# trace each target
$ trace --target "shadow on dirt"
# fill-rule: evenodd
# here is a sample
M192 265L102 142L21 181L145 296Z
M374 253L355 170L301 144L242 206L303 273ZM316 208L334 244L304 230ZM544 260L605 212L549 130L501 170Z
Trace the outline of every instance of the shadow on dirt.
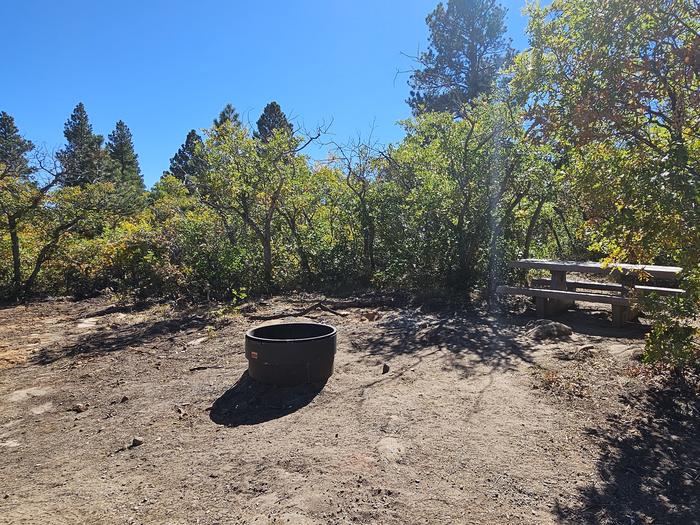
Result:
M236 384L223 394L213 403L210 413L210 419L217 424L230 427L235 427L243 425L254 425L283 417L290 414L307 405L321 392L326 384L306 385L291 387L279 387L259 383L250 378L246 370Z
M636 321L626 323L623 327L617 328L612 324L610 312L592 309L584 307L577 307L552 318L555 320L571 326L574 332L590 336L621 339L638 340L643 339L645 334L649 331L650 325L641 323Z
M49 346L42 349L32 356L31 362L35 364L49 364L63 358L78 357L88 357L107 354L120 351L132 347L138 347L154 342L159 339L165 339L164 344L171 349L173 345L173 339L179 332L202 329L212 321L205 315L197 314L187 314L171 319L141 322L126 326L119 326L114 328L102 327L96 331L84 334L73 344L63 347Z
M100 317L120 313L129 314L138 313L146 310L156 304L155 302L148 302L144 301L133 304L117 304L109 305L97 311L90 313L90 317Z
M598 462L598 472L603 481L601 485L584 487L581 491L578 505L572 508L557 507L555 511L560 522L589 524L610 523L645 523L700 524L700 419L700 396L688 388L672 387L655 388L624 400L629 406L641 411L641 417L635 421L622 421L619 416L611 417L605 430L593 429L588 431L599 440L601 456Z
M365 336L360 331L351 341L351 350L387 359L399 355L414 355L420 360L421 356L432 355L432 351L426 354L429 349L439 349L441 354L447 358L449 365L468 373L471 365L465 358L473 359L489 365L494 369L507 369L512 367L516 361L532 362L531 353L532 347L526 339L518 339L524 331L523 325L530 319L489 317L452 311L438 312L425 312L418 310L404 310L396 314L392 313L378 322L379 330Z

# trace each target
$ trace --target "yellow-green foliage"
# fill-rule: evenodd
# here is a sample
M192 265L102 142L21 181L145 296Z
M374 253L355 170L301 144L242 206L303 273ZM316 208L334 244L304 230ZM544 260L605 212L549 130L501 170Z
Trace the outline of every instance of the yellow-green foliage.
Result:
M303 153L308 140L286 125L256 135L236 118L219 118L211 129L191 133L171 168L149 192L115 180L67 185L59 172L46 171L47 162L28 162L33 145L19 136L11 118L3 113L8 155L0 160L0 295L9 297L38 292L84 294L106 289L143 296L239 299L244 294L297 288L335 290L369 286L424 294L479 288L488 292L509 274L504 262L515 257L532 256L683 265L686 270L683 298L650 298L643 307L659 320L648 340L648 359L669 362L682 369L696 354L696 332L690 327L700 307L700 101L699 20L696 0L555 0L544 7L530 5L530 47L518 55L495 87L451 113L425 113L404 122L405 138L384 148L361 142L336 147L324 162L315 164Z

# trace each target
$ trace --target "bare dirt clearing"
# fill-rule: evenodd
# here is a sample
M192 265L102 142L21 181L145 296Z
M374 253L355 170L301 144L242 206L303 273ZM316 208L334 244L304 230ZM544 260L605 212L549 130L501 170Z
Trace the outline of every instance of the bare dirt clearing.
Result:
M700 523L700 412L697 399L653 387L653 381L639 377L634 354L644 345L640 326L617 331L589 312L571 313L561 319L575 330L569 338L534 340L527 332L528 316L498 317L411 307L358 307L356 301L328 301L337 312L314 310L306 318L330 322L339 329L335 373L323 388L272 389L255 384L244 374L243 332L261 321L252 318L302 309L314 303L313 297L288 297L259 302L239 311L212 307L176 311L165 305L121 308L102 298L79 302L54 300L0 309L0 432L0 515L4 523L397 523Z

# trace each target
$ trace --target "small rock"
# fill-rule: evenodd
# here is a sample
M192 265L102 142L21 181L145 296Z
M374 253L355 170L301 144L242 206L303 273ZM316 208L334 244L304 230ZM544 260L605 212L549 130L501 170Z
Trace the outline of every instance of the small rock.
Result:
M568 326L558 322L552 321L547 322L536 326L529 330L526 334L534 339L540 340L541 339L563 337L572 335L572 329Z
M636 361L640 362L643 360L644 354L644 349L640 348L633 350L630 356L630 359Z
M583 345L578 348L578 351L581 352L590 352L594 350L595 350L595 346L590 344L586 344L588 345Z
M126 395L121 398L120 402L123 403L127 402L129 399Z
M134 438L133 436L132 442L130 446L130 448L133 448L141 445L144 443L144 439L142 437L136 436Z
M375 321L381 318L381 314L379 313L380 312L368 310L370 311L366 311L362 312L362 317L368 321Z
M382 458L388 461L397 461L402 457L403 457L406 451L406 445L394 437L383 437L377 444L377 450Z
M643 350L636 345L622 344L610 344L607 349L610 354L614 357L623 362L634 358L635 354L639 352L643 352Z
M88 411L89 404L85 403L85 404L81 403L77 403L68 410L73 411L77 413L81 413L86 411L87 409Z
M389 365L385 363L384 365L383 363L382 374L384 374L388 373L390 369Z

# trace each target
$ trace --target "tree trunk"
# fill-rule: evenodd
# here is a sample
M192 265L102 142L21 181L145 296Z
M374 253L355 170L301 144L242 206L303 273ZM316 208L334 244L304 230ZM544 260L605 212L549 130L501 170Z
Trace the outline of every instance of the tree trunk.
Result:
M264 279L266 284L271 287L273 283L272 251L271 244L271 224L265 224L264 233L262 239L264 263L263 270L264 268Z
M561 242L558 234L551 220L548 220L547 223L551 231L552 232L556 242L559 254L559 255L563 255L563 250Z
M369 283L373 276L375 268L374 249L375 227L365 201L361 201L361 206L363 237L364 272L366 281Z
M38 256L33 269L30 275L22 287L22 294L25 295L29 294L33 287L43 264L49 257L52 251L55 247L57 243L57 239L52 241L43 247Z
M474 244L470 241L471 237L467 233L464 228L465 220L468 209L468 204L465 200L461 206L456 225L455 227L457 239L457 250L458 272L460 277L465 276L470 273L471 268L472 252L471 246Z
M227 217L225 213L217 211L219 216L222 221L228 240L232 247L235 247L237 244L237 237L236 233Z
M304 248L302 240L297 227L295 218L291 214L283 213L291 232L293 238L294 238L296 250L300 260L301 270L302 268L304 282L308 285L311 281L311 269L307 253Z
M500 242L502 238L505 228L506 222L512 215L516 207L520 204L526 193L523 192L515 196L504 211L500 220L495 220L489 244L489 250L487 268L487 304L489 309L491 308L495 294L499 273L498 262L502 259ZM492 207L495 211L496 206Z
M575 246L575 241L566 223L566 219L563 211L558 207L554 207L555 211L561 219L561 222L566 234L569 241L570 246L573 247Z
M522 256L525 259L529 257L530 248L535 227L539 219L541 212L545 199L543 198L538 201L536 209L531 218L526 231L526 234Z
M20 292L22 280L21 277L21 260L19 236L17 230L17 224L15 216L8 216L8 225L11 243L12 258L13 264L13 296Z
M374 247L375 231L374 225L370 220L367 228L365 240L365 247L367 255L367 276L370 281L373 276L375 269Z
M81 219L77 218L55 228L51 236L51 240L41 249L34 264L33 270L28 278L23 284L21 293L26 296L32 289L43 265L48 259L59 242L62 235L66 232L70 231Z

